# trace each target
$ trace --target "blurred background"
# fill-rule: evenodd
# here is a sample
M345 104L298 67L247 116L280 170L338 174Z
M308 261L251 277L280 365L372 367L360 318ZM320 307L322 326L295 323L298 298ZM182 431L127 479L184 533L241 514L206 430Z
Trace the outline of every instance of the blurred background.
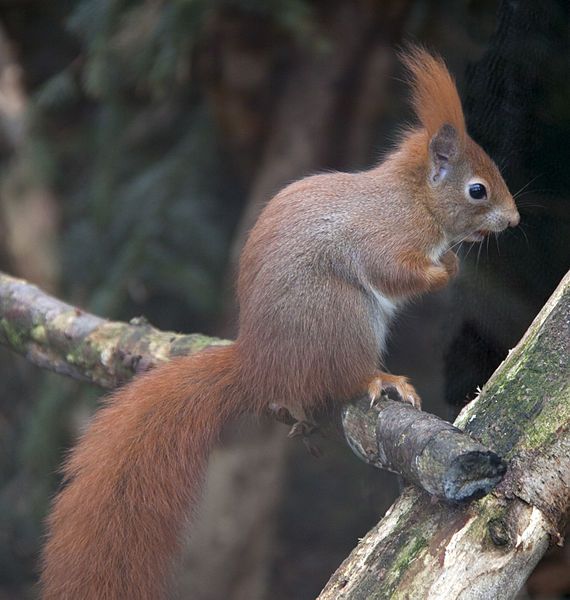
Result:
M234 272L244 238L264 203L287 182L324 169L356 170L373 166L392 145L399 125L411 117L395 49L416 40L443 54L458 81L471 134L499 164L512 191L517 192L522 225L486 245L463 248L462 274L452 287L407 309L394 328L388 361L391 371L410 375L429 410L451 419L485 381L521 336L570 265L570 3L563 0L75 0L0 0L0 269L32 281L57 296L103 316L126 320L144 314L157 328L235 336ZM201 600L301 600L314 598L341 561L392 502L400 487L396 478L363 465L342 445L322 440L323 457L314 460L297 440L286 440L286 427L271 422L233 427L212 457L205 498L196 532L185 551L180 577L181 596ZM33 599L43 518L58 482L57 468L66 450L97 405L100 390L45 373L0 348L0 599ZM520 598L570 598L569 550L559 549L543 559Z

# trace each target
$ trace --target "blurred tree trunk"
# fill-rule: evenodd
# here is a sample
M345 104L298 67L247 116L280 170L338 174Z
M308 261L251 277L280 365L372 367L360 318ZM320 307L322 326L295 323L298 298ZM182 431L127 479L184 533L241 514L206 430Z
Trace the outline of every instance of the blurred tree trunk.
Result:
M0 221L3 231L3 254L8 255L12 272L29 280L52 292L56 291L58 278L57 239L57 205L50 191L39 183L24 155L24 145L26 141L28 100L24 89L22 69L16 60L11 44L3 29L0 26L0 156L2 160L2 172L0 178Z
M57 443L53 442L60 430L58 426L50 428L45 406L31 402L45 384L45 376L38 376L31 364L1 348L0 353L0 377L3 383L0 404L0 471L4 478L0 490L0 505L2 540L0 559L5 574L0 591L7 588L9 597L19 597L18 587L32 569L41 526L40 522L52 476L52 463L47 469L44 461L55 460ZM24 86L23 72L12 43L3 27L0 24L0 268L30 280L52 292L58 291L59 263L57 254L58 206L52 194L37 178L27 154L29 98ZM42 451L35 457L27 445L31 433ZM47 432L42 436L35 427L41 421ZM13 401L16 396L22 401L16 405ZM33 471L40 464L40 469Z

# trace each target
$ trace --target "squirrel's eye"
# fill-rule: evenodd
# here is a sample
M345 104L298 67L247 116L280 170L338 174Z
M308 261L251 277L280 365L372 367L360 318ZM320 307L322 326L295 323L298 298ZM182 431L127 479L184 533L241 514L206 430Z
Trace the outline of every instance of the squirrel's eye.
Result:
M468 189L470 197L475 200L481 200L487 197L487 191L484 185L480 183L474 183L470 184Z

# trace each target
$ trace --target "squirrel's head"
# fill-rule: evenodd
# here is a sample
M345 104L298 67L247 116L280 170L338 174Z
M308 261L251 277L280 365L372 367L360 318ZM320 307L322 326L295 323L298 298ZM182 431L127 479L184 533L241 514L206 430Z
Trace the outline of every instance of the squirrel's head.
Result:
M487 234L500 232L506 228L518 225L520 218L512 196L497 167L484 150L466 135L462 136L452 124L445 124L429 139L427 181L439 220L449 237L455 241L482 241Z
M432 55L420 47L414 47L403 54L402 59L411 76L412 104L423 129L413 130L423 147L422 155L427 165L426 174L429 199L441 225L451 240L481 241L487 233L501 231L509 226L516 226L520 218L512 196L497 167L488 155L467 134L462 107L455 83L441 58Z

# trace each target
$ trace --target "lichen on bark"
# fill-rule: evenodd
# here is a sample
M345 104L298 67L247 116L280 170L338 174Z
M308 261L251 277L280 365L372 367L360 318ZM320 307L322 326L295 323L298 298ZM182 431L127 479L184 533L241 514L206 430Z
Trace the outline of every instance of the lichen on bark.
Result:
M570 272L563 280L516 348L509 355L484 387L478 398L465 409L454 424L510 460L510 468L503 482L489 496L464 507L432 502L426 494L411 488L406 490L376 527L370 531L332 577L318 600L347 600L417 598L439 598L468 600L509 599L514 597L551 542L559 542L570 506Z

